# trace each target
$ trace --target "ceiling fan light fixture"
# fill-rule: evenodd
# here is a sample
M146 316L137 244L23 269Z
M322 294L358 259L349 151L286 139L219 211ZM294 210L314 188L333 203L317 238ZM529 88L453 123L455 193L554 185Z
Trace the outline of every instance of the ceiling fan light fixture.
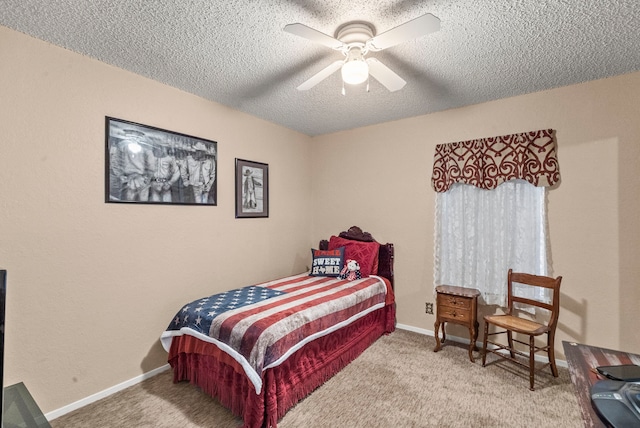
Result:
M344 83L355 85L365 82L368 78L369 72L369 66L365 61L361 52L360 49L350 49L347 55L347 58L341 68L341 72Z

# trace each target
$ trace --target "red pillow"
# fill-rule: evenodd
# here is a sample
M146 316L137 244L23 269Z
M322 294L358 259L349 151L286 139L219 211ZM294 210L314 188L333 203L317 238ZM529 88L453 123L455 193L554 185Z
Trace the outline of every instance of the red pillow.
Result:
M331 250L337 249L341 247L345 247L344 260L351 259L355 260L360 264L361 277L367 277L371 275L376 275L378 270L378 255L380 243L375 242L363 242L351 240L335 236L330 237L328 249Z

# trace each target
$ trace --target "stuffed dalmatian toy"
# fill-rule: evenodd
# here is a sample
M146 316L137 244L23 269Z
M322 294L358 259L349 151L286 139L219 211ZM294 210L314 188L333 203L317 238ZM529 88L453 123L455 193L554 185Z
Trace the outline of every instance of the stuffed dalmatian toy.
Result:
M340 272L339 278L344 280L345 279L352 281L357 279L361 279L360 264L355 260L349 259L346 260L344 268Z

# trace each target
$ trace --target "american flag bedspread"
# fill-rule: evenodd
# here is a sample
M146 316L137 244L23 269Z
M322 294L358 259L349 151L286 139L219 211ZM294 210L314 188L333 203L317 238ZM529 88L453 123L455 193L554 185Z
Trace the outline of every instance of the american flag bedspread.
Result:
M332 332L385 305L390 289L388 282L377 276L351 281L328 277L316 277L303 274L224 292L194 301L183 306L160 337L165 350L169 353L172 337L186 334L214 344L234 358L243 368L259 395L262 388L262 371L278 365L306 343Z

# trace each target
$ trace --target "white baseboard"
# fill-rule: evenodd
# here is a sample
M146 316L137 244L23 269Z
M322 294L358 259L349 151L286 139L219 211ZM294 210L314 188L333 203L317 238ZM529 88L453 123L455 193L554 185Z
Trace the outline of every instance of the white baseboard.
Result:
M48 413L44 415L47 420L50 421L101 399L139 383L169 369L170 367L168 363L155 369L129 380L92 395L63 407Z
M424 329L407 325L401 324L396 324L397 328L433 337L435 337L434 332L431 330ZM449 340L468 345L470 342L470 339L458 337L447 334L447 340ZM547 363L549 359L541 355L536 355L535 360L539 362ZM568 367L567 362L563 360L556 359L556 365L566 368ZM482 341L477 341L476 346L481 350L483 345Z

